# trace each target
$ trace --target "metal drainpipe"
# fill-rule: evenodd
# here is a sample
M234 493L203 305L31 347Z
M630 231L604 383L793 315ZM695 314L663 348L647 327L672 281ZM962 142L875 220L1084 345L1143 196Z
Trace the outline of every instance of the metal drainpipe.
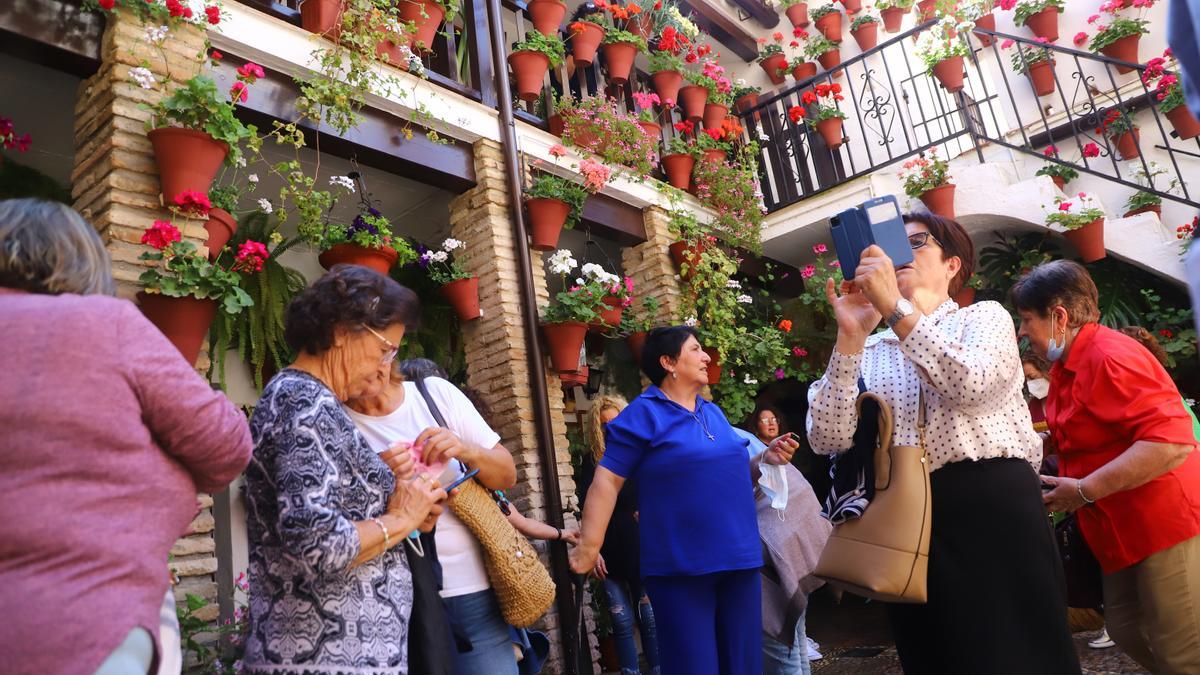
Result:
M487 12L499 104L501 143L505 156L510 208L515 230L515 250L518 266L524 320L523 324L539 451L539 458L548 522L555 527L563 528L562 502L558 479L544 362L539 338L538 311L521 199L522 193L520 168L510 83L506 64L500 0L487 0ZM557 589L556 595L565 672L573 675L579 672L578 648L579 644L577 617L565 544L555 542L550 544L551 566Z

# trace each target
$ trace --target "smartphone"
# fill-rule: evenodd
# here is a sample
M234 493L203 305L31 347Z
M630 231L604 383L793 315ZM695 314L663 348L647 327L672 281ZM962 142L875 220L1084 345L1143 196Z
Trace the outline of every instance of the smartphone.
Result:
M879 245L897 268L913 262L913 255L896 198L890 194L865 201L856 207L843 211L830 219L830 231L843 276L847 281L852 279L861 259L862 252L871 245Z
M460 485L476 476L479 472L478 468L471 470L445 488L445 492L449 493Z
M1052 484L1046 483L1041 483L1040 485L1042 492L1048 492L1053 490L1056 486Z

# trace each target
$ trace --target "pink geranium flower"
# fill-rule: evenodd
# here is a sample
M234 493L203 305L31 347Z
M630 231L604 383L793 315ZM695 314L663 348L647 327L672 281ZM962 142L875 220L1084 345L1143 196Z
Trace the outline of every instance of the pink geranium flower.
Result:
M1082 46L1087 42L1088 36L1086 32L1081 31L1074 36L1073 41L1076 46Z
M1099 156L1100 152L1099 148L1094 142L1089 142L1083 147L1082 152L1084 157L1093 158Z
M567 151L565 147L561 144L556 144L551 146L548 151L551 156L556 158L560 158L566 155Z
M825 244L819 243L813 247L814 253L819 254L823 254L828 250Z
M149 245L158 250L163 250L173 243L181 240L181 233L171 222L163 220L156 220L153 225L145 230L141 238L141 243Z

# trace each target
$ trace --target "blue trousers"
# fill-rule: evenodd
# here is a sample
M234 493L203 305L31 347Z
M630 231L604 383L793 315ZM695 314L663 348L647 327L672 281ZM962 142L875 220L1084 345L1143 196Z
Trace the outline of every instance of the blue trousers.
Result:
M643 588L640 582L625 582L608 577L602 583L607 597L610 616L613 622L613 633L621 669L621 675L638 675L640 671L637 647L633 634L635 619L641 634L643 649L652 675L658 675L660 663L658 650L655 615L651 603L641 601L644 596Z
M792 644L786 645L779 642L771 635L763 634L764 675L811 675L811 667L808 657L808 649L804 614L802 614L797 624Z
M495 595L491 589L459 596L443 598L443 602L454 623L461 627L472 645L470 651L456 653L456 675L518 675L518 667L510 636L508 624L504 620Z
M655 612L662 675L761 675L763 671L761 590L760 570L755 569L728 571L696 576L646 577L645 586Z

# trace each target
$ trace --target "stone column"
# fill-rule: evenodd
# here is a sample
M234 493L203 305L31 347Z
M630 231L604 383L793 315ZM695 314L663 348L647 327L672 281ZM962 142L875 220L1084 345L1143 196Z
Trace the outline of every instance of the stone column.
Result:
M557 471L567 527L577 525L572 511L578 507L568 448L561 382L547 366L535 373L529 373L523 325L524 313L521 302L521 285L514 248L514 226L511 218L503 151L497 143L482 139L474 145L477 186L453 200L450 205L451 236L465 242L469 269L478 276L483 317L463 325L469 386L478 391L492 410L490 422L514 457L518 483L507 494L523 515L545 522L547 509L541 476L530 377L545 377L549 396ZM551 637L551 656L543 671L549 674L564 672L556 605L536 626ZM541 252L530 251L535 291L540 306L549 301ZM546 547L539 541L537 547L547 565L549 560Z
M658 206L651 206L644 210L644 221L647 240L641 244L623 249L623 263L625 274L633 279L636 296L642 297L655 297L661 306L655 322L662 325L677 323L681 291L678 273L669 255L668 248L674 239L669 229L670 217L667 211Z
M197 26L174 26L160 49L147 41L143 24L128 12L111 17L102 40L100 70L80 84L75 113L75 165L71 176L74 205L101 235L111 256L119 294L131 299L140 287L137 280L147 265L137 258L150 248L139 243L144 230L156 220L171 217L161 204L158 171L144 125L150 114L138 106L159 101L172 89L200 72L206 34ZM215 548L211 496L198 495L199 514L188 528L189 535L174 544L169 565L182 579L175 592L179 602L189 593L206 598L212 603L197 613L204 620L215 620L218 614ZM202 248L207 237L202 221L175 218L184 236ZM130 69L148 67L159 84L155 90L143 89L131 79ZM196 365L200 372L207 372L208 360L206 349Z

